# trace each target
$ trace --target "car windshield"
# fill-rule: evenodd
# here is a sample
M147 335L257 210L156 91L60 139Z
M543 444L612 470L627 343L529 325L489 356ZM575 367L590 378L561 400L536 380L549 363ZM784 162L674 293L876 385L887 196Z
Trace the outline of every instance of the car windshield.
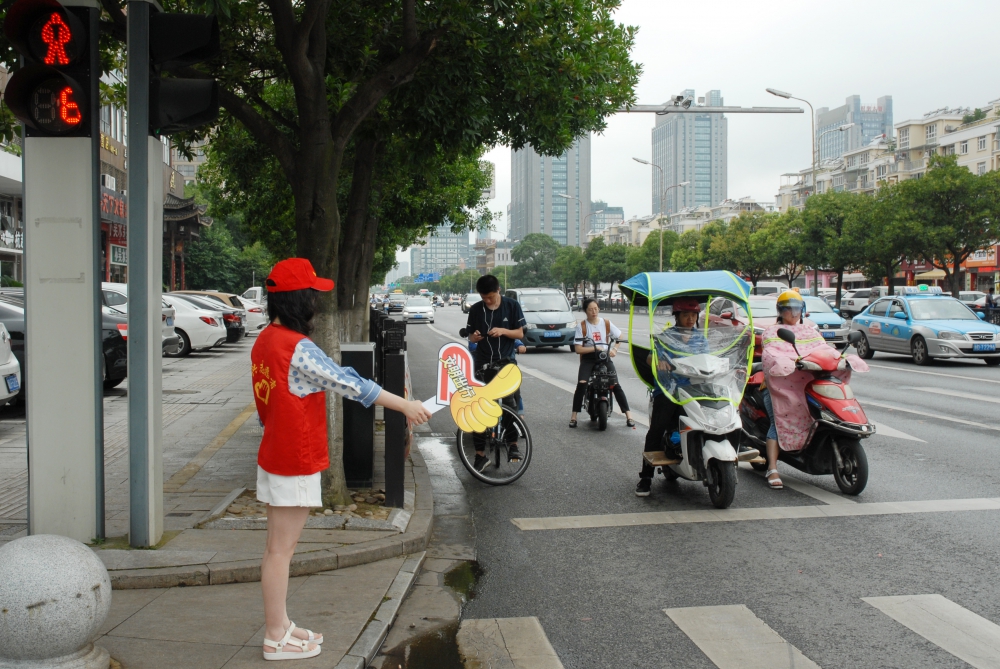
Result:
M960 292L960 296L959 299L964 302L974 302L979 299L985 296L985 293L980 292L976 291L977 292Z
M806 297L805 301L808 313L834 313L832 308L822 299L814 297Z
M466 305L471 305L482 300L481 296L476 293L469 293L465 299Z
M191 295L181 294L168 294L172 297L177 298L188 304L202 309L206 309L216 311L223 311L223 305L214 302L214 301Z
M529 294L520 295L520 303L524 312L568 312L571 310L567 300L562 294L557 293Z
M918 299L908 301L914 320L978 320L978 316L965 305L954 299Z
M431 306L429 299L420 297L415 298L411 298L406 301L406 306Z

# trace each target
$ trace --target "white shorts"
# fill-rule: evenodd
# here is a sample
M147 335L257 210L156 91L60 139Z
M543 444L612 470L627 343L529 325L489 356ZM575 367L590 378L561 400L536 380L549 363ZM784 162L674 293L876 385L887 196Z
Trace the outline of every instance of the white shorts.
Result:
M298 476L281 476L267 472L258 465L257 472L257 499L262 502L273 506L294 507L323 507L321 489L321 473Z

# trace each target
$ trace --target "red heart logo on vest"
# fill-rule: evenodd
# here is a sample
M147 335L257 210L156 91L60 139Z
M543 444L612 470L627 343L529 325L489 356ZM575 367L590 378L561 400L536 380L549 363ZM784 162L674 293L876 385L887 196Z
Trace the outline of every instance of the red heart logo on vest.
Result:
M270 385L266 379L262 379L254 384L255 395L266 405L268 404L270 389Z

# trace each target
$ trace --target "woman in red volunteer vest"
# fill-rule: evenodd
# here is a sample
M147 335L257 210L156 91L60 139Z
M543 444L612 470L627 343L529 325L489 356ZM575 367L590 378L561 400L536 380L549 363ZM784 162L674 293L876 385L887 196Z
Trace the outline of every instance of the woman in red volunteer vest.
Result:
M265 618L264 660L306 659L320 654L323 636L295 626L288 618L285 608L290 561L311 507L322 507L320 473L328 467L326 393L327 389L368 406L376 404L401 412L414 424L423 424L431 415L418 401L409 401L383 390L371 380L363 379L353 369L340 367L309 339L317 291L331 291L335 282L317 276L309 260L293 257L276 264L267 279L269 326L260 332L251 354L253 387L258 416L265 429L258 454L257 498L268 505L267 542L261 568Z

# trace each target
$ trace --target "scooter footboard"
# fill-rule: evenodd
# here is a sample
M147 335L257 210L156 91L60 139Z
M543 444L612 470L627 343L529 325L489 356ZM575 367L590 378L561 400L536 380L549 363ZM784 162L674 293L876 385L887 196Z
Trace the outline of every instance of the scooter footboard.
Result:
M738 457L736 451L728 440L718 441L705 439L702 449L702 456L706 467L711 459L714 459L725 462L736 462Z

